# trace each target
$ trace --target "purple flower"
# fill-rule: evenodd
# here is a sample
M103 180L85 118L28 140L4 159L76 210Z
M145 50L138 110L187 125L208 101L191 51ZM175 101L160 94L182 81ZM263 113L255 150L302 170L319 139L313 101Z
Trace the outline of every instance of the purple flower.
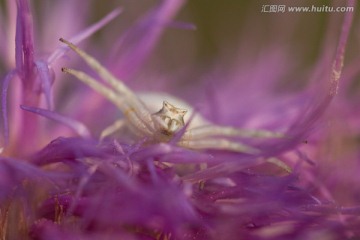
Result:
M102 7L98 3L66 0L55 3L35 3L25 0L7 1L8 14L0 17L0 25L8 26L7 31L16 33L11 41L0 36L0 51L3 74L2 95L3 137L1 141L0 172L0 229L4 239L308 239L316 238L337 239L354 239L360 236L359 204L359 112L357 106L359 88L355 81L358 71L358 57L349 55L344 63L345 49L351 47L353 12L331 16L342 21L330 21L321 54L312 68L296 69L302 64L292 54L305 58L297 47L277 45L269 40L255 58L253 54L263 40L255 35L244 36L246 47L231 45L236 58L224 58L202 71L186 66L179 72L167 70L160 74L168 63L159 59L167 54L167 43L161 42L161 35L173 41L170 46L174 48L192 46L191 41L172 40L172 36L198 34L193 32L194 25L176 21L175 16L180 12L191 13L191 4L181 0L164 0L151 7L135 21L132 17L143 10L139 5L124 7L124 19L115 19L122 11L122 7L97 16L89 15ZM246 131L239 136L227 135L228 143L248 146L255 152L237 151L232 148L213 145L195 146L178 144L198 115L192 114L184 126L165 141L154 141L160 139L136 138L130 128L101 138L101 133L110 123L132 113L124 111L123 115L102 96L60 71L63 66L76 69L93 77L93 72L77 62L79 57L57 41L63 37L77 45L84 42L80 47L100 61L105 67L135 92L136 97L155 89L157 96L180 95L209 121L217 124L210 130L209 141L219 138L216 126L228 126L227 130L232 131L236 128L265 129L260 135L281 132L281 137L245 137ZM295 33L290 30L293 26L290 20L280 38L289 39ZM185 76L200 79L184 86L179 79ZM283 80L290 77L295 80L284 86ZM158 113L171 126L172 119ZM261 23L250 15L251 24ZM302 86L295 91L291 84ZM349 1L348 6L355 6L355 1ZM330 41L336 35L337 42Z

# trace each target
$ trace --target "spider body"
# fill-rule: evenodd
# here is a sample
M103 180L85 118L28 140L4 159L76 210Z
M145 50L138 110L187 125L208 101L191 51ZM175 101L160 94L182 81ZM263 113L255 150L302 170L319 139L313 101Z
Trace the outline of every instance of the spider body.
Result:
M157 99L163 95L149 94L138 95L130 89L121 81L114 76L95 59L71 43L61 38L60 41L66 44L80 56L110 87L105 86L92 77L81 71L62 67L62 71L71 74L101 94L110 101L117 106L120 111L124 114L125 118L117 121L103 131L102 137L108 136L125 125L129 128L134 135L140 138L148 140L148 142L169 142L179 130L185 126L187 127L176 144L191 149L213 149L240 152L250 154L257 154L261 151L253 147L242 143L234 138L265 137L282 137L282 134L265 130L247 130L212 124L197 113L187 104L182 101L164 94L164 96L161 109L154 110L151 106L144 104L154 102L154 95ZM192 120L188 124L189 116L192 116ZM170 98L167 102L164 98Z

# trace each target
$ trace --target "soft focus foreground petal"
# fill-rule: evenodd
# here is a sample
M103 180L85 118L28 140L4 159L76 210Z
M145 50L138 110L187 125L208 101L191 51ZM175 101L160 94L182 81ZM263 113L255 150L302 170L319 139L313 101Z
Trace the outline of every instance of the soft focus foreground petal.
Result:
M38 108L20 105L22 106L20 106L23 110L28 111L34 113L52 120L56 121L61 124L68 126L70 128L80 136L84 138L90 138L91 136L90 132L86 126L82 123L65 116L62 115L56 112L47 110L45 109Z
M296 176L291 175L284 177L262 175L249 171L247 172L243 171L227 176L227 178L210 180L205 183L201 189L197 189L195 193L197 205L203 211L214 214L214 218L218 214L225 216L234 216L238 215L240 218L243 214L244 219L248 218L252 218L259 214L270 215L288 208L299 207L308 204L313 204L317 203L309 194L302 190L295 188L296 180ZM212 210L211 207L217 209L217 211Z
M106 154L99 150L96 146L96 142L90 140L86 140L78 138L64 138L60 137L54 140L50 143L44 148L40 151L35 154L31 157L31 162L37 165L44 165L58 162L62 162L73 161L78 158L87 157L102 157Z
M107 197L95 197L88 199L87 204L83 206L85 210L82 216L83 220L88 222L92 222L95 231L105 231L110 228L116 228L120 230L126 228L135 235L151 235L155 236L157 232L180 234L188 227L196 224L195 214L191 206L186 199L177 194L178 190L174 191L170 191L169 186L164 185L164 189L155 190L152 188L142 192L122 191L118 193L103 193ZM94 210L99 208L103 209L94 216ZM140 205L143 211L137 210Z
M44 181L50 181L47 175L39 169L34 166L23 161L22 160L6 158L0 158L0 186L1 184L0 198L1 204L5 200L10 200L13 196L15 199L17 193L21 193L21 191L15 191L18 189L23 187L22 182L27 179L38 181L43 181L44 184L46 183Z
M182 179L185 181L193 182L193 183L201 181L215 179L221 177L225 177L230 174L236 172L244 170L250 167L256 166L265 162L264 158L259 158L249 157L239 158L239 156L227 156L222 158L227 160L223 163L217 164L196 172L185 175Z
M174 17L181 8L185 1L186 0L162 0L158 7L152 10L121 37L114 50L110 68L116 75L125 80L132 76L136 72L153 49L158 41L162 33L171 22Z
M191 204L179 188L168 183L160 182L152 186L147 184L137 189L128 190L124 189L118 192L109 192L100 197L93 196L86 209L84 219L90 218L98 224L98 227L105 228L115 225L143 226L145 228L161 230L165 232L175 232L180 230L188 224L196 224L196 215ZM95 209L100 207L103 210L96 215L90 209ZM137 210L140 205L143 211Z
M60 225L48 220L44 219L40 219L31 227L29 235L30 235L31 239L42 240L46 240L50 239L55 240L61 240L65 239L74 240L95 240L99 239L108 240L115 240L119 239L128 240L134 240L139 239L123 232L114 233L108 232L110 233L83 233L76 230L70 227L70 223L66 225Z
M121 162L109 154L99 156L80 154L72 154L68 157L74 157L70 169L66 170L77 174L70 174L65 193L60 189L56 191L54 196L45 201L38 211L39 218L46 218L53 221L57 220L56 206L61 205L62 220L64 224L75 216L79 224L95 234L112 230L116 233L126 232L135 235L144 235L155 236L160 233L170 233L178 235L184 234L200 224L184 186L177 181L171 181L172 177L160 168L147 169L148 165L145 160L133 164L137 165L131 177L121 166ZM81 164L84 169L97 165L96 170L89 175L85 172L78 171ZM82 176L88 175L87 181L80 184L74 180ZM51 150L49 146L37 156L44 155ZM66 139L61 141L68 141L74 145L74 140ZM66 156L57 155L64 160ZM59 147L60 153L64 150ZM80 192L77 191L81 184ZM78 148L82 146L77 143ZM75 191L79 193L74 196Z
M298 176L294 175L283 177L260 175L255 172L246 171L233 174L223 179L208 181L202 185L202 187L194 191L195 206L200 209L201 213L207 216L206 221L210 223L215 227L213 239L217 239L221 236L227 236L226 239L236 239L236 236L241 233L248 239L292 239L296 236L300 239L306 239L306 234L315 234L317 231L322 232L327 232L332 236L345 236L347 227L343 225L341 219L336 217L336 208L323 203L312 195L311 191L297 186ZM311 210L317 208L322 209L323 205L329 211L320 213L316 213Z

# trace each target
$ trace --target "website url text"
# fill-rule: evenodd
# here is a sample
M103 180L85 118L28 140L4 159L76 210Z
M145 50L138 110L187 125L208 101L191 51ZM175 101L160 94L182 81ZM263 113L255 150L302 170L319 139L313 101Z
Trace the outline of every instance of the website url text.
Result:
M296 6L276 5L262 5L261 12L264 13L283 13L287 12L300 13L337 13L352 12L354 11L354 7L349 6L337 7L322 5L323 6L314 6L316 5L308 6Z

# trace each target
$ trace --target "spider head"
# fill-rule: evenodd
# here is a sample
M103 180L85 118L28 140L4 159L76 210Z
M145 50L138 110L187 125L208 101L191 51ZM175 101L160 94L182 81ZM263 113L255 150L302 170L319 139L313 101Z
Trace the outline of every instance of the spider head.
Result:
M169 136L173 134L186 124L184 122L184 117L187 111L188 110L178 108L171 104L166 101L163 101L163 106L161 110L156 113L153 114L153 117L155 117L158 124L159 130L164 134Z

